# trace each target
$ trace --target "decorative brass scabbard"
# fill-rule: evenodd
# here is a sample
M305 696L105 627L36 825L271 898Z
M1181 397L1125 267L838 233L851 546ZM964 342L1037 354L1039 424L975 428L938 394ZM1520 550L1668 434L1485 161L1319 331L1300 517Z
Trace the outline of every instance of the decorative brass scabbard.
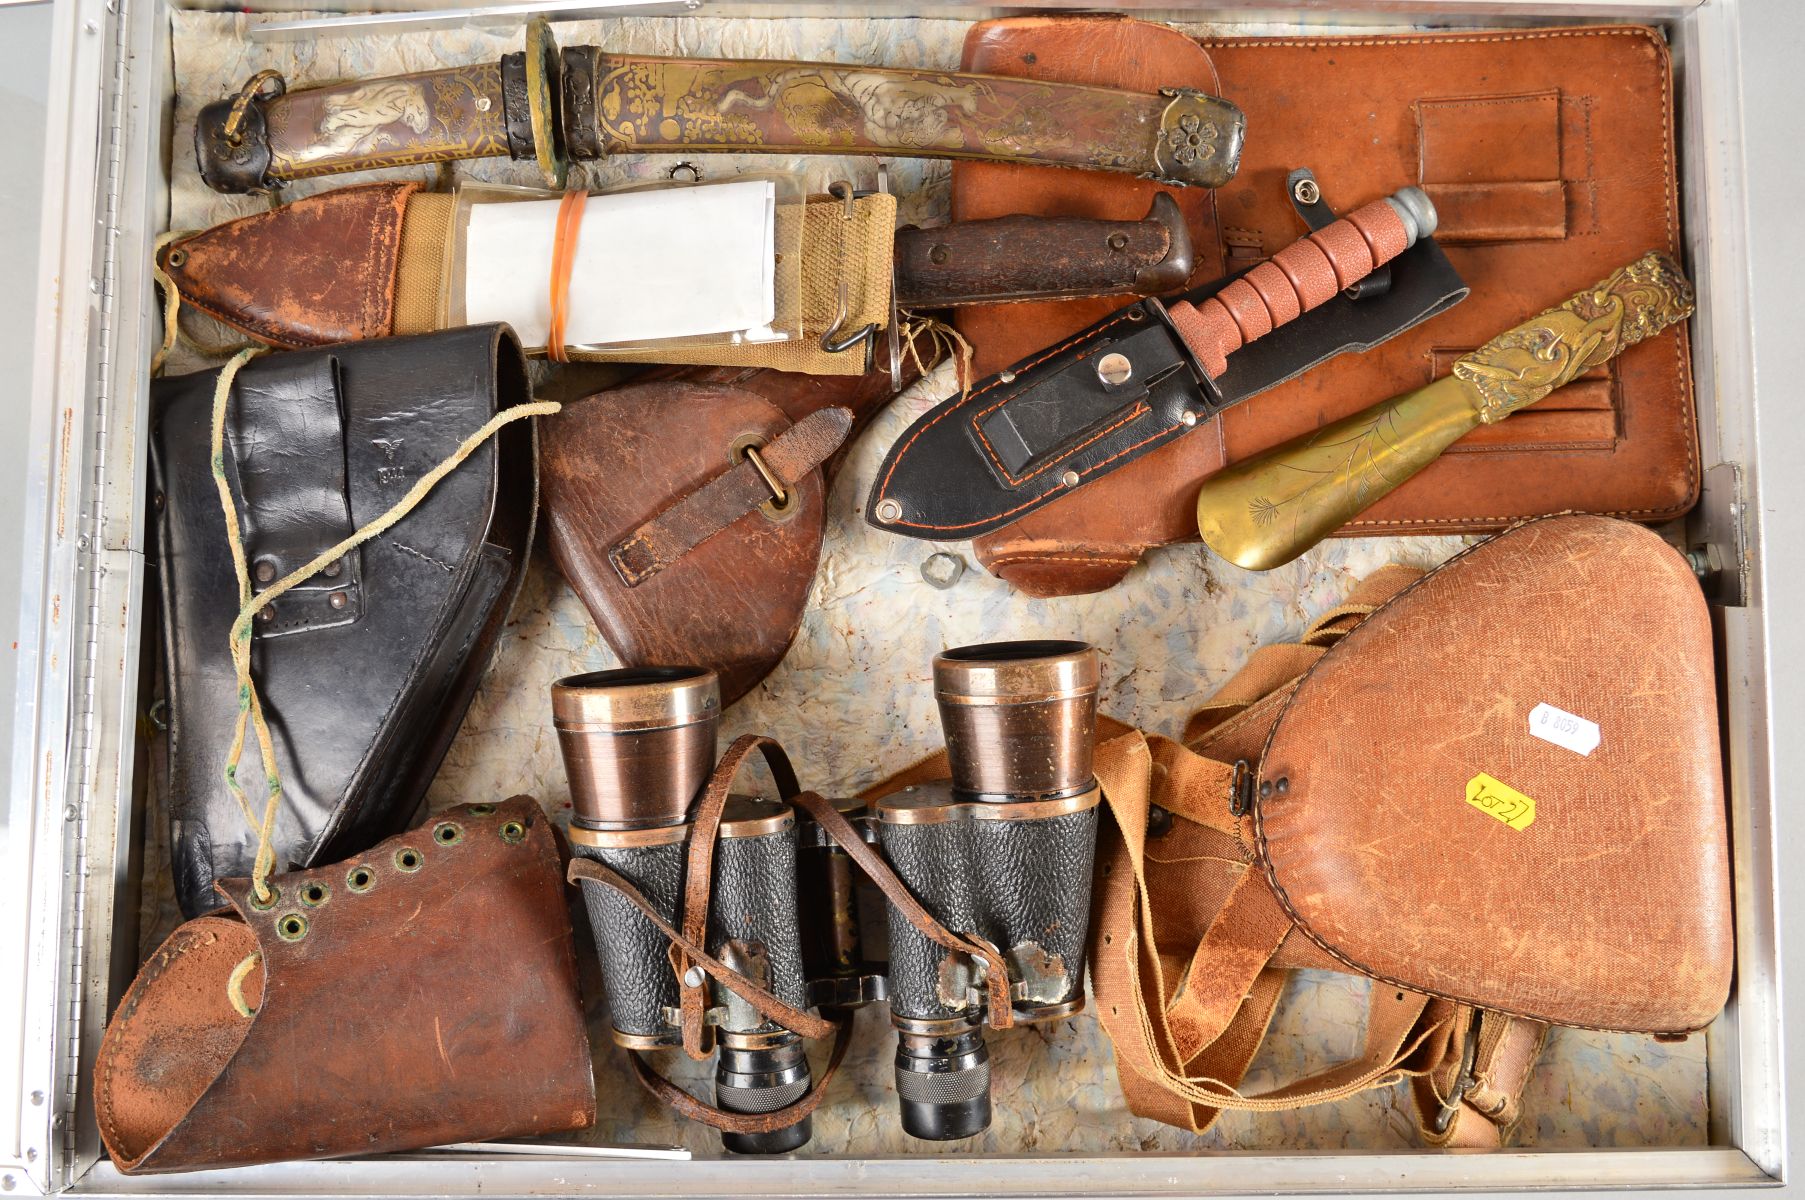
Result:
M237 94L201 110L195 142L203 178L218 191L262 191L293 179L387 166L501 155L538 160L550 186L561 186L565 161L632 152L866 153L1053 164L1135 174L1181 185L1220 186L1238 167L1245 119L1233 104L1180 86L1149 93L975 74L782 61L717 61L607 55L598 46L558 49L545 22L536 19L528 29L526 50L490 64L287 92L278 74L262 72Z
M1201 539L1224 558L1250 570L1266 570L1293 560L1433 461L1455 440L1480 425L1495 423L1692 313L1695 294L1676 263L1663 254L1651 252L1558 306L1498 336L1456 362L1448 376L1224 470L1204 481L1196 505Z

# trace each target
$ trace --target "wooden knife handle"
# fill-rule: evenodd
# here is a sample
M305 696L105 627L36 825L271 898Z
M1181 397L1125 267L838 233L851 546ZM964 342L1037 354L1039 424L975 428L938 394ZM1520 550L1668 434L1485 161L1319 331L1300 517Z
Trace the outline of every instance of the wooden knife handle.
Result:
M1157 193L1146 217L1138 221L1112 221L1086 218L1014 216L958 223L930 229L906 228L897 232L895 248L898 305L921 309L1030 300L1117 295L1155 295L1175 291L1186 283L1194 267L1192 245L1181 212L1169 196Z

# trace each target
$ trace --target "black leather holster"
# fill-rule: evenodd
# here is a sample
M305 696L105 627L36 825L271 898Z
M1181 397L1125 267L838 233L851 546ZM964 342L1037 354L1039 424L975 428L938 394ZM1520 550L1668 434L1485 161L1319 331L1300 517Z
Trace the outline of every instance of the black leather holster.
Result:
M279 873L351 856L399 830L412 818L468 707L524 574L536 510L536 450L532 422L520 420L484 443L398 523L277 599L253 625L252 672L275 746L283 793L273 835ZM236 504L253 590L273 584L382 514L497 411L532 399L525 359L509 328L495 325L253 358L235 378L226 416L224 468ZM240 704L228 636L240 605L222 507L209 464L215 371L156 381L153 386L151 469L169 713L167 790L176 894L188 917L219 906L214 879L250 874L257 839L222 775ZM255 739L249 738L237 775L257 812L266 797Z

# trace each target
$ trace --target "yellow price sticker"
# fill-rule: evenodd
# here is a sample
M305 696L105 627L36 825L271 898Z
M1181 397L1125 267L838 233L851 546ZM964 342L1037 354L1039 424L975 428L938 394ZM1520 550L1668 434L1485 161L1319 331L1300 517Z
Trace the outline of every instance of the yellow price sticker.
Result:
M1513 829L1520 831L1526 829L1535 819L1535 803L1533 799L1487 774L1481 772L1469 780L1466 789L1466 802L1484 812L1488 813Z

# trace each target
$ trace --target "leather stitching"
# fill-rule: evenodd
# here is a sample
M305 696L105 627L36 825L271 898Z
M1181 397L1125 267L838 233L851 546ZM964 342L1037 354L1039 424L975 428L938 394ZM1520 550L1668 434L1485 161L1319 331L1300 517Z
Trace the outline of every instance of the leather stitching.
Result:
M1608 26L1577 29L1464 36L1430 36L1407 38L1384 36L1337 39L1198 39L1203 48L1292 48L1304 44L1333 47L1465 44L1488 44L1570 38L1625 36L1640 38L1654 45L1667 65L1661 75L1663 173L1669 253L1678 256L1678 234L1674 190L1674 153L1672 141L1672 72L1669 46L1651 29L1632 26ZM1495 516L1393 519L1357 519L1346 524L1343 529L1378 528L1432 530L1456 524L1468 528L1481 525L1500 526L1524 520L1522 516ZM1595 515L1662 518L1681 516L1695 504L1699 483L1696 433L1687 440L1686 474L1689 500L1673 506L1605 510ZM1696 430L1695 399L1680 344L1684 333L1672 332L1663 335L1674 357L1674 373L1682 397L1682 414L1686 428ZM1590 156L1590 121L1588 113L1588 152Z
M1565 1019L1491 1004L1479 1004L1470 999L1409 983L1362 964L1326 941L1297 910L1279 879L1267 849L1268 842L1264 829L1264 806L1256 799L1250 806L1255 845L1255 857L1279 903L1296 928L1326 953L1355 972L1394 986L1489 1012L1563 1027L1593 1031L1661 1036L1687 1035L1707 1028L1711 1022L1681 1030L1630 1029L1582 1024ZM1261 770L1287 714L1311 677L1329 663L1334 652L1347 644L1363 625L1454 564L1489 543L1490 538L1460 552L1435 569L1408 583L1351 629L1289 686L1291 690L1272 725L1260 754ZM1518 522L1512 529L1552 518L1540 517ZM1570 512L1551 516L1578 515Z
M1008 403L1005 399L981 413L974 415L971 420L972 429L996 469L1013 485L1019 485L1046 473L1069 458L1115 431L1152 412L1151 408L1143 401L1137 401L1126 415L1070 448L1064 457L1046 462L1042 466L1019 477L1015 476L1001 461L978 422L985 416Z

